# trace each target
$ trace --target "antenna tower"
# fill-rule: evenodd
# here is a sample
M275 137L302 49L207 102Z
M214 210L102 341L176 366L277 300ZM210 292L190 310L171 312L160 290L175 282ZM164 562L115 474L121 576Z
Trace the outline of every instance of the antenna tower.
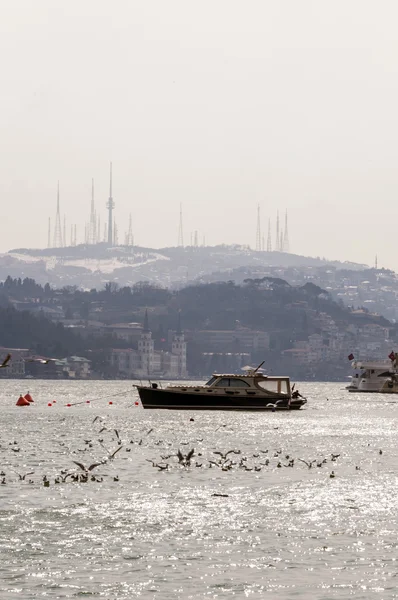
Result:
M271 222L269 218L268 223L268 227L267 246L267 252L271 252L272 251L272 247L271 230Z
M95 209L94 194L94 179L92 179L91 202L90 222L89 225L89 244L96 244L97 240L97 221Z
M257 220L256 237L256 241L255 250L257 251L261 251L261 236L260 217L260 205L257 205Z
M290 247L288 231L288 218L287 211L286 209L285 216L285 222L284 237L283 244L284 252L290 252Z
M113 245L117 246L118 244L118 230L117 226L116 221L114 221L113 236Z
M276 226L276 235L275 250L278 251L280 250L279 243L280 245L280 241L279 224L279 211L277 211Z
M283 242L284 238L283 234L283 230L281 228L280 237L280 241L279 248L280 252L284 252L284 247Z
M49 218L48 221L48 236L47 247L50 248L51 246L51 218Z
M179 221L178 240L178 246L180 247L184 247L183 236L183 220L182 209L182 205L180 202L180 216Z
M66 217L64 214L63 225L63 246L65 247L67 246L66 235Z
M109 199L106 206L108 210L108 244L111 245L113 244L113 209L115 208L115 204L113 200L112 193L112 161L110 164L110 192Z
M133 242L132 223L132 216L130 212L129 219L129 226L127 234L126 233L125 244L127 246L133 246Z
M62 238L61 221L60 214L59 183L58 181L57 194L57 205L55 223L54 234L53 247L55 247L53 248L62 247L63 243L62 242Z

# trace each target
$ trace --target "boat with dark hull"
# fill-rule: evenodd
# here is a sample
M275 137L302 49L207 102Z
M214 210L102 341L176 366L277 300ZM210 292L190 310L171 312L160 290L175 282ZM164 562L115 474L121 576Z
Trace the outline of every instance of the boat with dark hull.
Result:
M142 405L146 409L197 410L241 410L245 411L288 410L298 410L308 401L296 391L291 388L289 377L266 376L258 371L259 368L247 370L244 375L228 374L215 374L206 384L196 386L172 385L162 389L156 382L146 386L137 386Z

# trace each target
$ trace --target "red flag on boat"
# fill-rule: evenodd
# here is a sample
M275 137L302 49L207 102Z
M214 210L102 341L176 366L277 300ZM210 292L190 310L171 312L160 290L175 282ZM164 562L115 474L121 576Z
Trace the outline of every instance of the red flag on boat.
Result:
M388 357L391 361L395 360L395 353L392 351L388 356Z
M348 360L353 360L354 358L354 356L351 352L348 357Z

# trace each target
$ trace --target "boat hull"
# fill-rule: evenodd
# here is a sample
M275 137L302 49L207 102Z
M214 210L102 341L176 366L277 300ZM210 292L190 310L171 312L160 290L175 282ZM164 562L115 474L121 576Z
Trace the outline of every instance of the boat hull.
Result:
M208 394L194 393L189 393L170 391L166 389L155 389L147 387L137 387L142 405L145 409L193 410L251 411L288 410L299 410L306 402L305 398L291 399L290 404L288 399L243 396L223 395L212 395L210 398ZM277 407L273 404L278 401Z

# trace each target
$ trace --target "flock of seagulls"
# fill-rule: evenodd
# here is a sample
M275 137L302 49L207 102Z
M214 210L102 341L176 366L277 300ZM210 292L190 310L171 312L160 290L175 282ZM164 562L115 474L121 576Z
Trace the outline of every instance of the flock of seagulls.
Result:
M122 435L101 416L96 416L92 422L92 435L85 437L83 447L72 450L65 441L59 440L55 442L71 455L96 453L105 451L105 456L92 460L79 460L74 456L70 456L71 466L62 469L57 475L50 477L46 474L39 476L39 480L32 478L36 474L33 470L22 474L11 468L11 472L5 473L5 464L10 465L10 461L5 461L0 472L0 486L15 481L28 484L41 483L45 488L53 484L101 482L110 477L115 482L119 482L119 476L115 473L110 473L108 467L116 459L131 451L140 446L145 453L148 447L161 446L163 451L159 458L145 458L146 461L159 471L168 472L177 469L216 469L224 472L236 470L257 473L264 471L298 467L302 465L309 470L323 469L328 466L334 467L341 455L332 453L325 456L311 459L292 456L281 449L260 449L253 453L237 448L226 450L197 448L197 443L203 443L202 437L179 442L178 447L173 451L174 442L167 440L149 438L154 431L153 427L147 430L142 430L138 439L129 439ZM16 454L21 452L21 445L15 440L5 445L0 442L0 460L6 458L6 452ZM328 477L333 478L337 476L335 470L331 470ZM379 448L378 452L381 456L384 452ZM227 426L220 425L215 431ZM168 448L168 454L164 453L164 448ZM361 470L358 464L354 469ZM182 449L189 445L189 450ZM195 421L191 416L190 421Z

